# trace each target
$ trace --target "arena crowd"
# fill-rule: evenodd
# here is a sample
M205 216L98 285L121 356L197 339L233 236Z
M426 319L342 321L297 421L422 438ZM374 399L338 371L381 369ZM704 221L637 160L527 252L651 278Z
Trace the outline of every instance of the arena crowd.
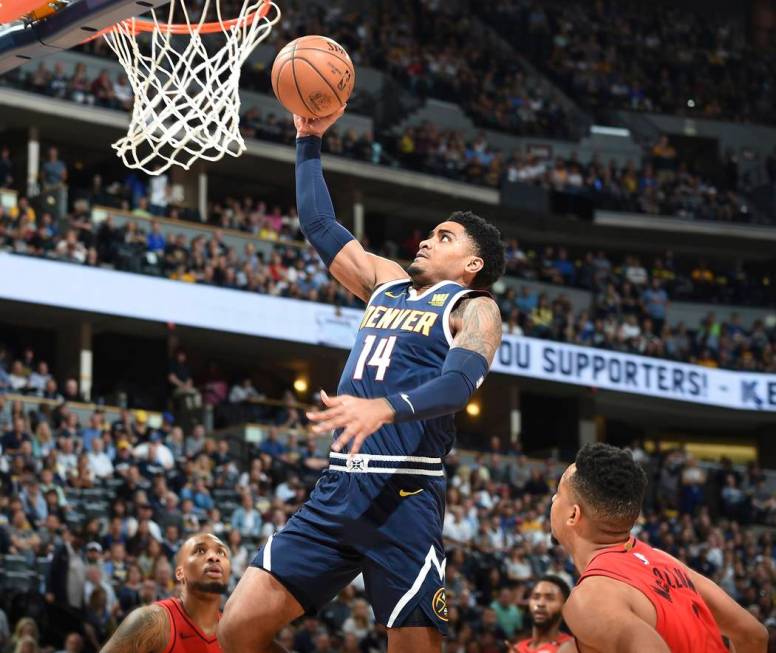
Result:
M250 561L259 543L278 530L304 500L326 462L320 444L301 427L267 426L263 441L241 457L227 440L209 438L200 424L185 432L168 413L158 428L151 427L145 411L124 411L113 421L99 407L82 422L66 402L28 407L0 396L0 552L3 556L0 646L13 653L97 651L122 618L135 607L176 593L173 554L188 535L206 529L228 542L232 557L232 588ZM526 604L532 583L548 572L573 585L575 573L565 553L551 543L547 509L562 468L556 460L531 460L495 437L484 452L453 452L446 460L448 487L444 535L447 553L448 650L457 653L499 653L530 631ZM642 517L634 530L635 535L667 551L714 580L772 629L776 629L774 606L775 544L770 526L776 525L776 501L758 465L737 466L728 461L703 465L682 450L656 450L648 453L636 442L631 452L652 481ZM374 623L360 576L316 616L304 618L281 633L281 643L295 653L376 653L386 650L385 628ZM23 353L20 359L32 378L41 363Z

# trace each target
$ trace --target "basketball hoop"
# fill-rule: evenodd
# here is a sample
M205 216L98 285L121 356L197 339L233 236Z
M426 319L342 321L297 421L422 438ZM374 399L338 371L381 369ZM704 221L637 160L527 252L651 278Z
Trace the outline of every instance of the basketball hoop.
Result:
M247 149L239 130L240 110L239 82L242 64L258 44L266 38L280 17L279 8L270 0L245 0L237 18L223 21L220 0L213 0L218 21L205 22L211 0L204 0L200 20L191 22L184 0L171 0L167 23L158 22L156 12L152 11L152 20L132 19L123 21L100 33L117 56L125 70L134 96L128 134L114 143L113 148L127 167L140 169L149 174L159 174L175 164L188 170L197 159L217 161L225 155L238 156ZM209 53L202 35L220 34L226 41ZM176 3L180 6L185 23L173 24ZM145 43L137 38L142 33L150 34L150 42Z

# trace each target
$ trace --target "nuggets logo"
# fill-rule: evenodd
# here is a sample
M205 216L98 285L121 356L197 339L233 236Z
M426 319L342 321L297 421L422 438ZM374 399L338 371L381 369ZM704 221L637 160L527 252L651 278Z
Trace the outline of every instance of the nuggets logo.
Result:
M446 595L445 588L441 586L435 593L432 599L432 609L436 616L443 621L448 622L448 611L446 601Z
M442 293L440 294L434 294L429 302L430 305L437 307L443 306L445 302L449 295L448 293Z

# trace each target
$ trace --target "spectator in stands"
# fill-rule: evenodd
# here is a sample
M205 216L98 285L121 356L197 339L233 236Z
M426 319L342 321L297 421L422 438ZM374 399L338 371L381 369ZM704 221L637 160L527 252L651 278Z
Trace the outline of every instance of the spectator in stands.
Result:
M54 550L46 588L46 598L49 603L54 604L65 619L78 619L83 607L84 589L86 578L86 568L81 555L82 542L79 534L71 532L68 526L63 526L62 541Z
M0 444L3 454L9 455L17 454L20 450L24 442L30 442L31 438L27 430L27 426L24 417L20 416L16 416L13 420L13 428L5 433L0 440Z
M70 632L65 639L64 648L56 653L83 653L84 647L83 639L80 634L74 632Z
M164 234L161 232L161 228L158 220L151 220L151 230L147 237L147 247L149 252L160 255L164 252L166 241Z
M59 153L57 148L53 146L49 148L46 161L42 163L40 173L40 180L44 191L54 190L62 187L67 183L68 175L67 166L63 161L59 159Z
M250 492L246 490L242 493L240 506L236 508L231 518L231 527L239 531L242 537L259 538L261 531L262 523L260 515L254 506L253 499Z
M149 183L149 210L152 215L159 216L165 216L167 213L170 197L169 177L165 172L151 176Z
M104 479L112 476L114 471L112 462L104 450L104 444L101 437L93 438L91 449L88 455L90 471L96 479Z
M187 361L187 355L185 350L179 348L169 366L168 381L170 385L172 399L179 406L188 410L192 410L198 408L201 404L201 396L198 390L194 386L190 370Z
M0 149L0 188L12 188L14 184L14 179L13 175L14 171L14 164L11 156L10 149L7 145L3 145Z
M16 653L19 649L24 650L23 646L19 644L32 642L35 647L33 650L37 651L37 645L40 639L39 628L33 619L29 617L22 617L15 626L13 635L10 640L8 650L12 651Z

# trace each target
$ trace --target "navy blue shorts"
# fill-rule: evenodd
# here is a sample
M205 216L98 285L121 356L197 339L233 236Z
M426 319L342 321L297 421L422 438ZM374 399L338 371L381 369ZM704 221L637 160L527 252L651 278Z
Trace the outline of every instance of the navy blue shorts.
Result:
M358 455L350 464L351 470L346 472L345 461L333 454L331 467L324 471L308 500L280 531L269 539L250 564L270 572L287 588L309 614L313 614L330 601L359 574L363 573L367 597L372 606L377 622L390 628L405 625L433 625L446 635L447 612L444 579L445 558L442 535L446 481L440 459L421 458L398 462L379 456ZM375 467L391 467L391 471L374 473ZM426 619L418 623L418 608Z

